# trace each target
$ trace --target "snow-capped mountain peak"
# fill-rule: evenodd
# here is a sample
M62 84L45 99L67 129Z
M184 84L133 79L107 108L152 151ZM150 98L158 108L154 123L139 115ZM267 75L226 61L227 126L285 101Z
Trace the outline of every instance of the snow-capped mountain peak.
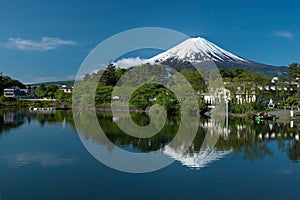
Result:
M223 49L203 38L198 37L196 38L190 38L186 40L174 47L148 60L149 63L157 63L162 62L168 60L180 60L190 62L200 62L210 60L212 61L225 62L229 61L234 62L241 62L243 63L248 61L233 54Z
M131 58L121 60L117 62L118 66L127 68L139 65L143 63L158 64L166 65L175 69L180 70L186 68L193 69L197 66L199 67L202 64L208 68L209 65L207 61L213 61L215 65L219 68L226 69L246 69L256 73L265 75L266 76L280 76L286 74L287 67L283 66L277 67L260 63L242 58L231 53L221 48L209 41L200 37L195 38L190 38L184 41L168 50L153 57L149 59ZM195 64L200 64L200 65L193 65Z

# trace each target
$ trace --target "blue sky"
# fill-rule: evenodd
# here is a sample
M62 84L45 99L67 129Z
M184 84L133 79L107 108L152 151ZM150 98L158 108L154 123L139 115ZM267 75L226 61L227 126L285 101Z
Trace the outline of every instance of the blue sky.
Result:
M272 65L287 65L293 62L300 62L300 4L298 0L213 0L175 0L171 1L143 0L130 0L66 1L62 0L42 1L26 1L0 0L0 70L5 74L27 83L55 80L73 79L83 60L94 47L100 42L115 34L129 29L149 26L170 28L182 32L192 37L200 36L205 38L225 49L242 57L259 62Z

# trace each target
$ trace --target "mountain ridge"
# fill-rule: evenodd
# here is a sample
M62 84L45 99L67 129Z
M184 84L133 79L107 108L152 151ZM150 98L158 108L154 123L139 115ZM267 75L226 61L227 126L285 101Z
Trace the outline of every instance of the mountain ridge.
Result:
M180 70L186 68L194 68L192 64L201 63L207 61L214 61L218 68L229 69L235 69L239 68L246 69L253 72L269 76L284 76L286 73L287 67L283 66L275 66L264 64L246 59L229 52L225 50L211 42L201 37L194 38L190 38L173 47L168 50L153 57L147 60L148 63L155 64L163 64Z

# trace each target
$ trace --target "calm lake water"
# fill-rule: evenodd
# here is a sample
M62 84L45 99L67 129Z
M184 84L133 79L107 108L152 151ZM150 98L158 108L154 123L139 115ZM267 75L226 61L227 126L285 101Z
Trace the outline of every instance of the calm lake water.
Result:
M229 119L228 135L224 125L212 120L201 118L199 131L193 143L187 152L181 152L179 148L170 148L162 150L163 154L176 160L171 165L158 171L141 174L133 174L121 172L110 168L102 164L89 153L81 142L80 137L110 152L114 153L114 147L104 143L93 133L85 132L77 133L73 120L72 112L33 112L0 110L0 200L21 199L163 199L186 199L190 198L209 199L299 199L300 167L299 161L300 155L299 131L300 127L296 122L269 122L256 123L239 119ZM114 118L109 114L98 114L99 123L112 142L127 151L149 153L162 147L172 140L178 129L179 121L178 117L169 117L165 126L160 133L148 139L138 139L125 134L119 130L114 121L125 119ZM215 147L208 152L199 151L205 136L213 129L220 131L221 135ZM148 116L141 114L131 116L135 122L141 125L146 125L149 121Z

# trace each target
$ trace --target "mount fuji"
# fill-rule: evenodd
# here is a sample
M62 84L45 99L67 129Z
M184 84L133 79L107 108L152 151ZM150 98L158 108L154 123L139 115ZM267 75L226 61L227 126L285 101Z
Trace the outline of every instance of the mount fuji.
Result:
M200 63L206 61L214 61L218 68L229 69L233 69L242 68L257 73L269 76L281 76L286 73L287 67L281 66L277 67L259 63L251 61L235 55L223 49L203 38L199 37L195 38L190 38L184 41L170 49L145 61L152 64L163 64L180 70L186 68L193 68L192 63Z

